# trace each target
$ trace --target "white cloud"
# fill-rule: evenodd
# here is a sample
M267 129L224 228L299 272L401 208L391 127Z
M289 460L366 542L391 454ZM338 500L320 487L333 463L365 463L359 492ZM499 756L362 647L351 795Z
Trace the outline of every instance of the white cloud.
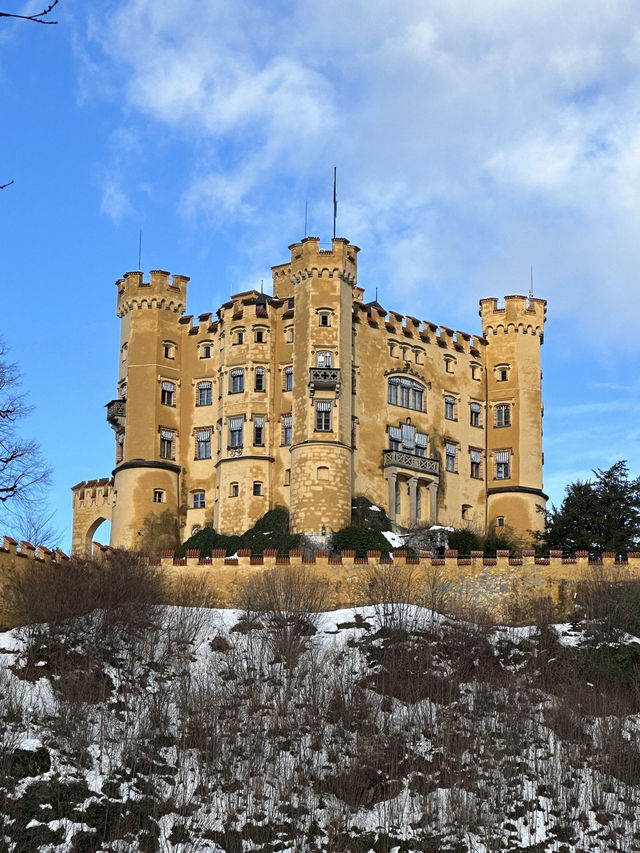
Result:
M604 348L621 327L629 334L640 321L636 282L640 248L635 233L640 213L640 115L636 106L640 74L640 7L628 1L566 0L525 5L515 0L453 4L414 0L403 3L326 0L322 5L303 0L296 4L202 3L191 0L123 0L105 26L93 31L103 50L101 85L119 93L127 123L155 122L184 144L185 209L191 216L240 221L247 227L275 232L295 208L290 188L320 194L320 177L338 163L341 177L340 230L369 251L368 284L383 284L401 304L427 285L435 312L451 304L463 305L480 295L526 289L529 263L535 263L539 293L549 298L556 316L570 316ZM329 199L313 204L330 223ZM639 346L640 336L627 334L628 345ZM117 209L117 196L106 203Z

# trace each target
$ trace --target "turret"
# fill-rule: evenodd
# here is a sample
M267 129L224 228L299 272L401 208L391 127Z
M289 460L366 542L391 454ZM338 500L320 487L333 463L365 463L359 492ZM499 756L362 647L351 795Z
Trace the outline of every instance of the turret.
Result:
M118 386L118 399L107 405L107 418L116 432L116 466L113 472L116 503L113 509L111 541L137 548L146 547L139 537L144 536L145 519L152 514L160 515L167 509L177 516L180 468L176 463L176 449L179 432L178 398L181 392L181 374L182 352L178 320L185 307L188 278L153 269L146 283L141 272L130 272L116 282L118 290L117 313L121 320L121 338Z
M292 531L320 536L349 524L351 509L352 471L352 402L350 390L352 366L352 327L351 320L353 293L357 275L357 248L343 238L334 238L330 249L320 249L319 238L311 237L291 245L291 263L273 267L274 292L279 298L294 299L293 377L290 514Z
M487 521L489 525L510 527L522 531L541 530L544 518L540 509L545 509L547 497L542 490L542 441L541 346L543 342L546 307L546 300L515 295L505 297L503 308L495 298L480 300L483 334L487 340L485 368L487 393Z

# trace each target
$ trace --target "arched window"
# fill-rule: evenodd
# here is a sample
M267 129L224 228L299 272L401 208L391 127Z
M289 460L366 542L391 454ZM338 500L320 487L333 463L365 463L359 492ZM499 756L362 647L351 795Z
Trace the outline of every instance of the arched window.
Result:
M205 491L201 490L193 491L193 509L203 509L205 506Z
M417 411L423 411L424 386L415 381L405 377L390 377L388 381L388 404L397 405Z
M317 466L317 481L329 481L329 468L326 466Z
M327 351L319 351L316 356L316 366L320 368L328 368L332 367L333 361L333 357L331 352Z
M445 419L454 420L456 419L455 413L456 403L455 397L451 396L445 396L444 401L444 415Z

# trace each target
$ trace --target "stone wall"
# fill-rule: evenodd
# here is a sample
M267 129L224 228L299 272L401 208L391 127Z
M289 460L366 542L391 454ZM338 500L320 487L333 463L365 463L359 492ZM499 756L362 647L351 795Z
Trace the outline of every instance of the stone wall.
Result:
M571 603L576 582L589 577L620 579L640 579L640 553L630 553L624 562L616 561L615 554L605 554L599 563L590 562L586 552L578 552L571 558L563 557L561 552L553 551L545 558L536 557L533 551L524 551L521 558L513 558L504 550L494 558L485 557L481 552L472 552L471 557L459 557L456 551L448 551L443 558L433 558L430 552L423 551L417 556L407 556L405 551L395 551L392 558L370 551L367 557L359 558L351 551L344 551L338 556L331 556L328 551L318 551L313 558L303 557L300 551L292 551L285 558L274 551L265 550L262 556L253 556L247 551L241 551L233 558L226 557L222 551L214 551L209 558L201 558L196 551L181 559L174 558L173 552L164 552L160 558L150 558L166 576L169 588L191 583L208 592L217 605L225 607L241 606L241 588L249 578L267 569L279 566L299 567L327 582L329 608L363 605L367 599L369 585L375 572L392 566L411 578L412 587L424 595L427 603L456 605L462 609L490 611L497 619L504 615L510 603L525 603L533 598L548 596L556 603ZM36 549L28 542L19 543L9 537L4 537L4 547L0 549L0 624L13 624L6 597L6 583L12 573L28 565L47 563L57 565L63 573L69 558L64 553L43 548ZM106 546L97 546L99 556L105 557L110 549Z

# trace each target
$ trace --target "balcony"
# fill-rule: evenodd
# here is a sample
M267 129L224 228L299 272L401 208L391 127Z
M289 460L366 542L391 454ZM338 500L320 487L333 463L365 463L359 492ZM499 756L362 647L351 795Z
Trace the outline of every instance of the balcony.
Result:
M383 467L397 467L406 469L435 477L439 477L439 460L430 458L418 456L410 453L398 450L383 450Z
M124 427L124 423L126 418L126 400L122 399L116 399L118 400L113 400L106 404L107 413L106 418L108 422L112 427L117 428Z
M310 395L313 396L316 389L335 389L337 397L340 395L340 369L331 367L312 367L310 370L310 382L309 380Z

